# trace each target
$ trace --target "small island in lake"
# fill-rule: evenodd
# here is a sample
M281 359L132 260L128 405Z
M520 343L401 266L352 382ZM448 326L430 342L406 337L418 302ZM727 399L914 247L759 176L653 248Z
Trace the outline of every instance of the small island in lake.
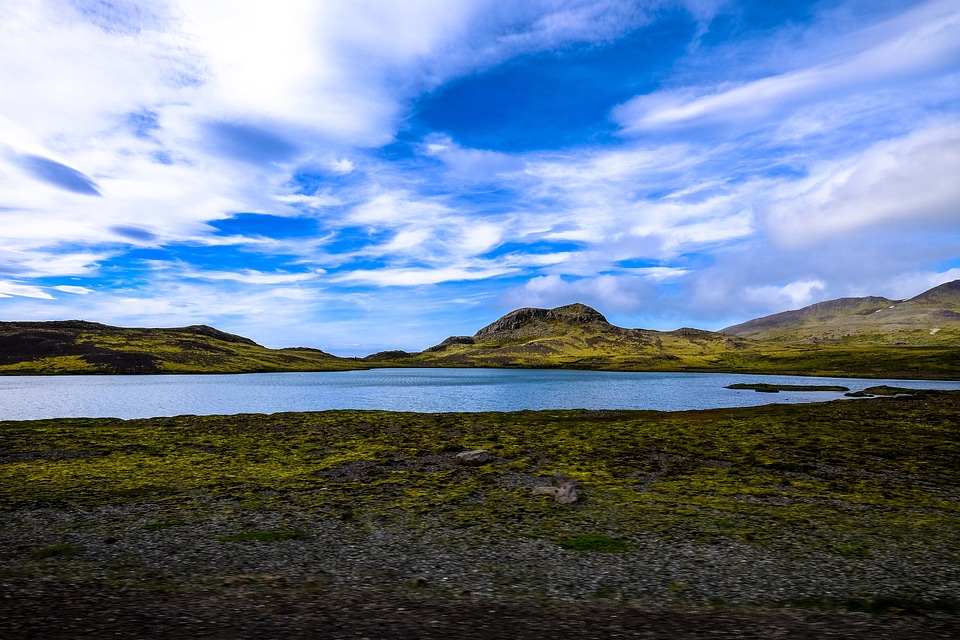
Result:
M850 392L849 388L844 386L824 385L783 385L764 383L735 383L724 388L736 390L753 390L757 392L768 393L778 393L781 391L824 392Z

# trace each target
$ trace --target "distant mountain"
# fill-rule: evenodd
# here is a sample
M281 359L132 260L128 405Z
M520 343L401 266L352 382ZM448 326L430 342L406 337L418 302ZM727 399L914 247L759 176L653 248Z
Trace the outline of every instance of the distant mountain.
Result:
M0 322L0 374L101 373L232 373L266 371L320 371L383 367L485 367L597 369L635 371L688 371L902 378L960 378L960 282L955 280L903 301L879 297L843 298L760 318L716 332L685 328L665 332L611 325L601 313L580 303L550 309L520 308L507 314L469 336L452 336L421 352L384 351L359 359L339 358L319 350L306 348L268 349L249 339L202 325L168 329L122 328L82 321L30 322Z
M683 371L907 378L960 378L960 342L933 338L941 334L952 335L957 326L949 323L955 314L947 308L956 298L957 283L950 283L905 302L876 297L837 300L748 322L720 333L687 328L667 332L614 326L597 310L578 303L552 309L522 308L511 312L469 336L452 336L422 352L386 351L362 359L372 367L485 367L597 369L643 371ZM852 339L827 340L825 336L849 323L868 323L881 318L915 322L921 317L939 322L935 325L909 325L912 332L902 331L873 337L866 330ZM907 311L894 312L900 306Z
M299 348L273 350L266 348L247 338L227 333L205 325L196 325L180 328L124 328L77 320L44 322L0 322L0 373L26 374L75 373L223 373L269 371L310 371L351 369L363 367L356 360L339 358L315 349Z
M845 298L817 303L801 309L774 314L722 329L725 333L756 340L795 344L895 345L918 346L960 346L960 279L937 286L908 300L895 300L879 297Z
M451 336L442 342L419 353L383 352L368 356L365 361L391 366L451 366L583 368L649 370L681 370L689 368L710 368L718 356L725 353L745 353L751 349L750 341L729 335L687 328L669 332L623 328L610 324L602 314L588 306L578 303L552 309L522 308L509 313L470 336Z

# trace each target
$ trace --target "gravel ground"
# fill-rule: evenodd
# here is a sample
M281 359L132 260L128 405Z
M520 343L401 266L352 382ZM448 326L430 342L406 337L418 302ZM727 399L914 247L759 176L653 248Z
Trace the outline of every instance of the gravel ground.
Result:
M747 546L732 542L704 545L668 542L652 535L634 540L628 552L590 553L566 550L544 539L499 537L466 529L408 529L328 518L313 520L295 512L243 510L237 502L201 500L171 516L170 504L134 503L78 509L32 508L4 513L0 537L0 638L38 638L116 635L124 637L303 637L438 638L442 637L713 638L960 638L960 615L898 613L877 615L801 610L812 602L830 605L895 596L904 602L954 600L960 592L960 557L950 551L886 550L865 558ZM262 542L223 542L216 539L242 531L284 529L302 532L305 538ZM37 558L37 550L69 544L78 554Z
M43 582L0 581L0 634L5 638L65 639L82 637L251 639L256 638L347 638L466 639L518 638L532 640L643 638L648 639L753 638L918 640L960 638L957 618L932 618L908 616L875 616L799 611L685 610L654 606L613 608L587 604L572 606L540 605L374 593L325 593L318 595L285 592L203 591L188 594L151 592L136 589Z

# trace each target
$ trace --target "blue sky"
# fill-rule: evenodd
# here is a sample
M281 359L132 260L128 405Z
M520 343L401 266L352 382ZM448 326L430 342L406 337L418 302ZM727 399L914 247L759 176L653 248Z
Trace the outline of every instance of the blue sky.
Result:
M0 4L0 320L82 319L126 326L212 325L271 346L313 346L341 355L362 355L386 348L423 349L452 334L470 334L513 308L585 302L619 325L667 330L688 326L711 329L830 298L865 295L905 298L960 276L960 11L956 0L847 2L531 0L514 4L497 0L315 1L14 0Z

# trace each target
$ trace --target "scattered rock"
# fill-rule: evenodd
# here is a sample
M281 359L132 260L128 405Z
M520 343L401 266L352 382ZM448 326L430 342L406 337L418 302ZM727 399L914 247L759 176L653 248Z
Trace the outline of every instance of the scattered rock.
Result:
M556 502L562 504L569 504L577 501L579 497L575 489L576 481L561 473L555 473L551 478L551 486L542 486L534 487L532 491L533 495L549 495L553 496Z
M492 456L488 450L477 450L465 451L456 455L455 458L458 464L477 466L481 465L492 460Z

